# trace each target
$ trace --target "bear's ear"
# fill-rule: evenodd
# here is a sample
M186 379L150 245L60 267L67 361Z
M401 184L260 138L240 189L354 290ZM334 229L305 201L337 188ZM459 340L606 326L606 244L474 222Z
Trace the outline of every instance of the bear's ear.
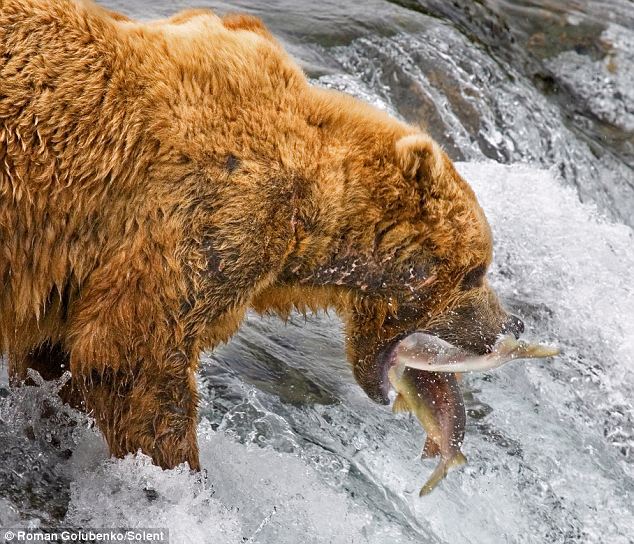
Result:
M421 134L414 134L400 138L395 145L395 149L398 163L404 175L407 179L415 179L423 183L428 180L436 179L442 175L443 169L443 158L442 151L438 145L431 137Z

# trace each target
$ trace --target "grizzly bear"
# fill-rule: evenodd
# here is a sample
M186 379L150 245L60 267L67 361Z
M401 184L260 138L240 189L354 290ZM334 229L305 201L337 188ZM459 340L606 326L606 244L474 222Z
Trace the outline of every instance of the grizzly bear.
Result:
M6 354L12 383L23 383L31 367L50 380L70 369L73 384L64 395L93 415L115 457L142 450L163 468L183 463L199 469L196 429L197 396L195 375L200 353L230 339L248 309L279 314L333 307L346 323L347 355L357 382L374 401L387 402L387 373L394 345L412 331L424 330L475 353L486 353L501 332L521 333L522 322L505 312L484 277L492 257L491 231L473 192L438 145L419 128L405 124L352 97L313 86L257 18L246 16L219 17L207 10L186 11L166 20L144 23L111 12L87 0L0 0L0 354Z

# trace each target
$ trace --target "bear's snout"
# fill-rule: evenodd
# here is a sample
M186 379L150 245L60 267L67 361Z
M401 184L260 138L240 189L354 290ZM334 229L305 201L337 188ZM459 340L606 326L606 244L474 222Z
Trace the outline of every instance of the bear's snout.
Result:
M514 315L509 315L508 319L507 319L502 328L502 334L513 334L518 339L525 329L524 322L518 317Z

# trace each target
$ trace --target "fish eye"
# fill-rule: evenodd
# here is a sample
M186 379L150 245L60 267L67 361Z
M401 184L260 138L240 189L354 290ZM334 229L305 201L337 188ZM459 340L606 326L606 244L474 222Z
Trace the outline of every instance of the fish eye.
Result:
M464 290L468 290L476 288L482 286L486 272L486 267L483 265L479 265L467 272L463 278L461 284L461 288Z

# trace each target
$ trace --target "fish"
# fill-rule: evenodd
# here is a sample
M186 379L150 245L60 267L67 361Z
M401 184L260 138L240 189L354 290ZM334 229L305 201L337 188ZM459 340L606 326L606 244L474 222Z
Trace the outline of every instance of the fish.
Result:
M518 359L530 359L551 357L560 354L559 348L538 344L529 343L509 335L501 338L494 346L490 353L483 355L473 355L434 336L421 332L417 332L410 335L400 342L396 349L395 356L396 364L431 372L439 372L460 373L496 369L511 361Z
M401 340L394 352L392 365L388 371L388 378L397 395L392 408L394 412L411 412L419 420L427 435L422 454L423 459L440 456L440 462L420 491L419 496L429 494L446 476L450 469L466 464L467 460L461 450L465 434L466 416L463 398L457 379L457 373L495 369L513 360L551 357L560 353L559 348L538 344L529 343L511 336L502 337L495 345L490 353L483 355L473 355L434 336L421 332L416 332Z
M441 456L438 465L419 492L419 496L427 495L445 478L450 469L466 464L467 460L460 448L464 440L466 420L466 414L462 394L454 374L424 371L397 363L388 370L388 377L397 394L393 407L393 412L411 412L422 425L427 435L422 458Z

